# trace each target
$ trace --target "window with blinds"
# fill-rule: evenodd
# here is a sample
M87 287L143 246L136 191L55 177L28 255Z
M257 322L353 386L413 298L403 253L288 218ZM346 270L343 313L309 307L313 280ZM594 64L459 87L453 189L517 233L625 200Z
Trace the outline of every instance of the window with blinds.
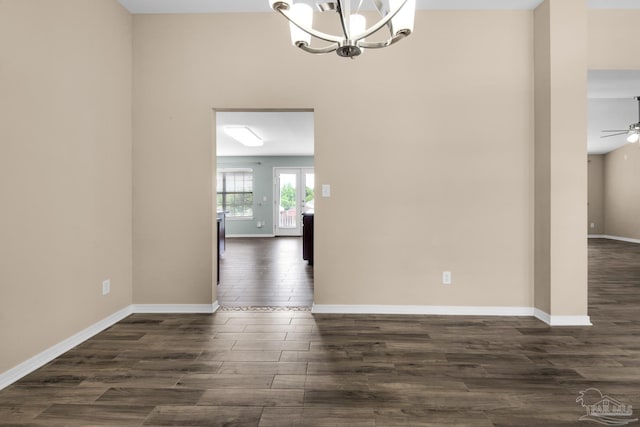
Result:
M236 169L219 169L217 172L217 209L227 213L226 218L245 218L249 219L253 217L253 169Z

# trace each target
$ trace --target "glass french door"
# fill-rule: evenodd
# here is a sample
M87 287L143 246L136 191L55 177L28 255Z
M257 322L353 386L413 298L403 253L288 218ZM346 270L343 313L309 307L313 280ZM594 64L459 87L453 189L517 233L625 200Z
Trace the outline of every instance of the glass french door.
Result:
M274 199L276 202L274 207L275 235L280 236L298 236L302 235L302 214L313 210L314 206L314 172L313 168L274 168L274 191L275 195Z

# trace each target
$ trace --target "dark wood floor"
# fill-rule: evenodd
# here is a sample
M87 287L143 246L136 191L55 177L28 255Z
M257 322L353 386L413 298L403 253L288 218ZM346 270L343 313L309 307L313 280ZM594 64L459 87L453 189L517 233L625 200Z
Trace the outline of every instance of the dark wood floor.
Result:
M278 237L276 238L227 238L225 252L220 263L220 283L218 287L218 303L223 306L273 306L282 307L287 306L310 307L313 302L313 269L302 257L302 237Z
M0 392L0 424L46 426L64 425L249 426L581 426L598 424L577 420L586 412L576 401L579 392L591 387L634 407L634 418L638 418L640 408L640 245L599 240L590 242L590 311L594 327L550 327L534 318L340 315L318 315L297 311L258 312L222 311L212 315L133 315L4 390Z

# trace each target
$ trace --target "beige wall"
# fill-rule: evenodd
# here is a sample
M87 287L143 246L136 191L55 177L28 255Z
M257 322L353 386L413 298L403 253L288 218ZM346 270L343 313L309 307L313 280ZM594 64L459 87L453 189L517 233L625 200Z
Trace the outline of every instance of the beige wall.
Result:
M112 0L60 0L54 1L0 0L0 199L2 204L0 218L0 373L74 334L131 303L132 280L131 239L131 161L132 21L130 15ZM105 297L101 296L101 281L107 277L112 279L112 293Z
M534 10L534 84L535 92L534 115L535 119L534 160L534 260L534 306L548 313L550 312L551 296L551 185L551 118L550 114L551 92L551 59L550 55L551 41L550 5L547 0Z
M371 51L353 61L332 56L312 56L296 50L289 44L287 23L276 14L156 15L134 16L134 165L134 301L140 303L207 303L216 298L211 286L211 179L212 173L211 108L314 108L317 183L332 185L332 197L316 200L316 304L422 304L492 306L532 306L529 260L531 256L530 149L532 141L532 15L531 11L418 12L415 35L385 51ZM444 286L440 283L442 270L453 271L453 286Z
M637 144L628 144L604 156L604 198L605 234L613 236L635 239L640 239L640 148Z
M587 168L585 144L587 137L587 66L588 62L587 39L588 34L587 5L584 0L545 0L552 2L552 7L551 90L551 272L552 287L550 315L588 315L587 261L587 240L583 230L587 218Z
M589 32L588 36L589 56L589 69L619 69L623 70L640 69L640 55L633 54L640 51L640 38L637 31L637 24L640 19L640 10L589 10L588 15Z
M600 235L604 234L605 226L604 191L604 155L588 155L588 210L587 233Z
M587 315L587 244L583 226L586 221L587 185L586 156L587 102L587 14L586 3L582 0L547 0L534 11L535 28L535 192L535 306L552 315Z

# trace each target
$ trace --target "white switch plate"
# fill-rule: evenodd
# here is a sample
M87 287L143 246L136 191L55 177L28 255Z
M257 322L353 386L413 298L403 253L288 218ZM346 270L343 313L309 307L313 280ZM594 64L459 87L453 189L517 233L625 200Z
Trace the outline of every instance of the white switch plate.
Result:
M442 274L442 283L446 285L448 285L452 283L452 276L450 271L444 271Z
M331 193L331 188L329 184L323 184L322 187L322 197L330 197Z
M110 279L109 279L102 281L102 295L106 295L110 293Z

